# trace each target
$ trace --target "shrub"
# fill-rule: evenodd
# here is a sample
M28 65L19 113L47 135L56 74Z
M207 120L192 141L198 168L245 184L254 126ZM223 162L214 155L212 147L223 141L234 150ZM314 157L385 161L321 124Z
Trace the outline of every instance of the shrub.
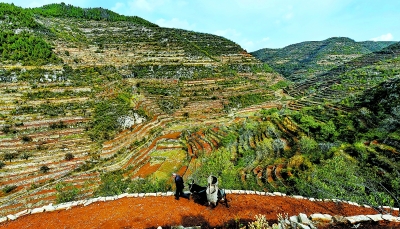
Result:
M6 134L10 133L12 130L10 125L4 125L2 129L2 132Z
M66 183L60 182L62 183L57 184L55 188L57 191L56 197L56 201L57 203L61 203L73 201L77 198L80 192L80 190L71 184L70 183Z
M31 142L32 141L32 137L25 135L23 136L22 137L22 141L25 142Z
M2 161L0 161L0 169L2 169L5 165L6 164Z
M50 124L50 128L53 129L62 129L67 127L67 125L62 121L61 121L54 123Z
M21 154L20 158L23 159L28 160L30 156L31 157L33 155L27 152L25 152Z
M17 188L17 186L15 185L6 185L2 190L4 194L10 193L11 192Z
M250 222L248 226L249 229L268 229L270 228L267 220L265 216L260 214L255 216L255 220L254 222Z
M5 160L9 160L11 163L12 159L15 159L17 155L16 153L6 153L3 155L3 159Z
M101 184L95 192L95 196L107 196L118 195L126 192L135 193L140 193L159 192L171 190L171 186L167 180L163 180L153 179L153 177L141 178L133 180L123 178L123 171L115 171L107 173L101 175Z
M69 161L73 159L74 157L75 156L71 153L66 153L65 156L65 160Z
M40 167L40 171L43 173L47 173L50 169L48 166L44 165Z

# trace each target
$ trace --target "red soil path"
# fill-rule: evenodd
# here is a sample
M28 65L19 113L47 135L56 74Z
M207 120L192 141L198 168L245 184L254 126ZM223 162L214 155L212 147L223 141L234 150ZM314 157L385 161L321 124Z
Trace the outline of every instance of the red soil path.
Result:
M271 225L277 218L277 214L282 213L286 213L290 216L302 213L309 215L313 213L322 213L326 214L348 216L366 214L378 214L372 208L358 207L342 203L326 202L314 202L307 200L301 200L288 197L279 197L252 195L244 195L228 194L229 208L222 204L213 209L198 204L191 200L183 199L175 200L173 196L163 197L124 198L114 201L94 203L85 207L81 206L75 207L69 210L63 210L52 212L48 212L25 216L21 217L14 221L9 221L0 225L0 228L11 229L36 228L34 229L47 228L118 228L132 229L147 228L156 228L161 225L164 229L174 225L193 226L202 226L202 228L238 228L239 222L246 226L249 221L254 221L255 215L262 214L266 216ZM383 222L379 223L372 223L368 228L400 228L400 223L392 223Z

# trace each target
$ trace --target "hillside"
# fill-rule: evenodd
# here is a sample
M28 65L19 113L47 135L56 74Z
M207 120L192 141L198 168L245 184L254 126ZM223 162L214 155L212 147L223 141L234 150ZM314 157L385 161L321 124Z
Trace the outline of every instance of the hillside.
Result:
M320 42L294 44L292 54L275 69L276 65L263 63L231 41L220 36L177 29L162 28L138 17L126 17L102 8L84 9L64 4L54 4L32 9L25 9L0 2L1 55L0 60L0 216L50 204L101 196L113 196L125 193L142 193L170 191L175 189L169 175L175 171L184 176L185 181L193 180L203 186L210 174L218 176L221 187L228 189L278 192L321 199L338 199L369 205L375 212L386 213L382 206L399 207L400 186L399 165L400 143L397 87L400 69L399 44L359 42L346 38L333 38ZM294 69L307 71L306 76L283 77ZM281 58L281 54L275 54L270 58ZM294 57L306 64L300 66Z
M186 141L182 133L188 129L201 125L228 121L227 113L242 107L261 106L276 106L274 92L275 88L283 87L281 76L254 58L233 42L219 36L182 30L162 28L137 17L125 17L101 8L85 9L63 4L53 4L33 9L25 9L2 3L0 7L2 39L0 73L1 83L0 118L1 198L1 214L17 211L27 206L32 207L55 201L65 201L59 194L71 187L79 188L79 198L90 197L100 184L101 174L107 171L124 170L124 177L146 176L156 171L159 180L168 179L170 173L187 167L193 155L188 154Z
M353 59L372 52L378 51L397 42L386 42L382 41L376 42L371 41L357 42L349 38L343 37L334 37L321 41L311 41L303 42L291 45L278 49L270 49L266 48L250 53L255 57L268 64L275 70L283 75L288 79L295 81L301 81L307 78L321 74L337 66L345 63Z

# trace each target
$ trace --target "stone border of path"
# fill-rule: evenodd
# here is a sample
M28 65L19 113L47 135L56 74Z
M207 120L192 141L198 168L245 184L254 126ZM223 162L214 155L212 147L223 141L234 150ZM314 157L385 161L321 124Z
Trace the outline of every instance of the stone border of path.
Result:
M174 192L158 192L156 193L126 193L114 196L92 198L83 200L68 202L55 205L51 204L36 208L24 210L15 214L10 214L0 218L0 223L15 220L25 215L42 213L43 212L49 212L63 210L68 210L76 206L86 206L93 203L111 201L123 198L142 197L174 196ZM294 224L299 226L299 228L317 228L313 225L321 223L327 223L327 224L336 222L349 223L354 225L365 222L372 221L376 222L385 220L386 221L400 223L400 218L389 214L385 214L348 216L332 216L328 214L322 214L318 213L312 214L308 217L302 213L298 216L292 216L288 218L290 224ZM310 201L336 202L340 202L362 207L371 208L371 206L365 205L360 205L354 202L346 201L335 199L321 199L309 198L297 195L291 196L287 196L286 194L278 192L264 192L244 190L225 190L226 194L262 195L267 196L286 196L290 198L301 199L306 199ZM399 208L392 208L388 206L382 206L382 208L395 211L399 211Z

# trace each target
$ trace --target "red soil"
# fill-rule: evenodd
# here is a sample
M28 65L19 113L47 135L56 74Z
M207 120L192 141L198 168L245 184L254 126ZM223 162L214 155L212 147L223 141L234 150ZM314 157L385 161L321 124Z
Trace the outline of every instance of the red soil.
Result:
M192 200L183 199L175 200L173 196L162 197L123 198L118 200L106 202L97 202L85 207L81 206L75 207L69 210L63 210L29 215L21 217L14 221L9 221L0 225L0 228L17 228L21 229L26 228L108 228L156 228L161 225L164 229L174 225L193 226L202 226L202 228L238 228L239 224L245 225L249 222L254 220L255 215L260 214L265 215L270 223L270 225L275 222L279 213L286 213L290 216L302 213L309 215L313 213L320 213L346 216L366 214L378 214L373 208L358 207L342 203L326 202L314 202L306 200L300 200L288 197L279 197L252 195L242 195L228 194L229 208L222 204L213 209L201 205L196 203ZM379 223L368 223L370 228L400 228L400 223L394 223L383 222ZM397 216L398 212L393 213ZM344 225L350 227L352 225Z
M148 162L140 168L136 173L135 176L140 177L146 177L151 174L152 174L158 170L162 164L161 163L153 165L152 166L150 162Z

